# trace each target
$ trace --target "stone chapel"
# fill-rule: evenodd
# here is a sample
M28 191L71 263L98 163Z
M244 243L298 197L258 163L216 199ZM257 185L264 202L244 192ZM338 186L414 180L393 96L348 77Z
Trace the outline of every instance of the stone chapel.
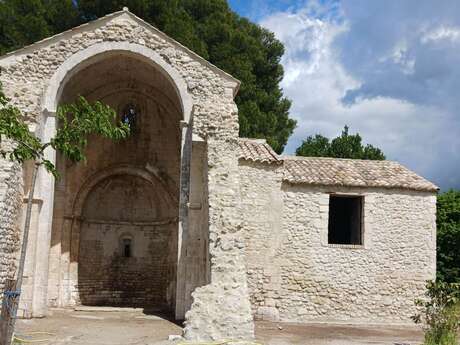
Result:
M32 131L46 141L52 137L58 125L55 116L59 104L73 101L79 95L106 103L133 124L133 134L121 143L90 137L86 163L73 164L49 149L46 157L56 164L61 177L56 180L43 169L39 172L21 301L22 317L44 317L50 307L99 306L137 307L171 314L178 320L185 320L184 335L191 339L253 338L255 319L298 322L408 323L414 310L414 300L423 294L425 281L434 278L436 266L436 186L395 162L279 156L262 140L238 138L238 110L234 101L240 82L125 9L0 57L0 80L6 93L23 112ZM20 241L22 211L27 200L30 168L0 159L0 287L14 277Z

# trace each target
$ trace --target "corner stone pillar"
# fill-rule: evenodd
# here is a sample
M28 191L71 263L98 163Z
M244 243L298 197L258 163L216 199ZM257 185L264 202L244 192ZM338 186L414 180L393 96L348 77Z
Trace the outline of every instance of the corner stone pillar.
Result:
M40 167L37 180L36 191L34 198L38 200L39 204L38 213L35 226L32 223L29 239L29 243L26 256L26 269L28 273L30 281L29 286L25 285L23 289L25 296L29 297L29 301L24 300L20 305L23 315L27 317L44 317L47 313L47 303L49 259L52 223L54 202L54 187L55 179L44 167ZM43 142L49 142L56 132L56 121L55 114L51 112L45 111L44 115L43 132ZM45 151L45 158L55 164L56 160L56 152L49 146Z
M186 121L182 121L180 125L182 134L181 139L181 168L180 191L179 213L178 236L177 278L176 293L176 303L175 316L177 320L184 318L186 305L185 296L186 274L186 253L188 224L188 215L187 204L189 199L190 185L190 171L191 149L191 129Z
M211 260L211 284L197 288L192 294L193 300L192 308L186 313L184 335L186 339L193 340L250 339L254 338L254 325L250 305L246 273L244 247L244 240L242 235L241 216L239 212L239 183L237 149L237 138L217 135L208 136L208 175L209 207L209 248Z

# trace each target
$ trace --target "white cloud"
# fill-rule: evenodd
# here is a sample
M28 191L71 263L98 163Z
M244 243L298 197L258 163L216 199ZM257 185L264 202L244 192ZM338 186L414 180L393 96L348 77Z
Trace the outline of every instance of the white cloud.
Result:
M379 42L369 42L366 52L366 42L359 41L359 47L353 45L357 41L343 38L354 34L352 21L345 17L339 20L316 18L306 9L294 13L276 13L261 20L261 25L273 31L285 45L286 53L282 60L286 72L282 85L285 93L293 102L290 115L298 120L298 127L287 145L286 152L292 153L308 135L319 133L331 137L338 135L346 124L363 136L364 141L382 148L389 159L397 160L444 187L460 187L460 179L457 172L460 165L460 123L452 112L440 102L427 100L443 98L443 90L436 90L440 95L431 94L429 98L423 96L426 80L420 80L420 65L424 61L414 46L416 41L421 42L421 37L454 38L454 31L424 31L426 36L421 36L421 31L408 30L409 34L394 35L394 40L383 42L385 46L377 52ZM361 54L352 55L355 59L347 60L346 49L357 51L361 48ZM373 73L358 73L370 69ZM351 44L344 47L343 41ZM400 84L405 79L404 89Z
M434 41L447 40L454 42L460 42L460 27L455 27L441 26L427 32L422 35L421 40L422 43L426 43Z
M414 74L415 60L410 54L408 46L406 40L401 40L395 44L395 46L391 49L390 53L381 57L378 61L381 63L385 63L389 61L396 65L400 66L402 73L407 74L405 75Z

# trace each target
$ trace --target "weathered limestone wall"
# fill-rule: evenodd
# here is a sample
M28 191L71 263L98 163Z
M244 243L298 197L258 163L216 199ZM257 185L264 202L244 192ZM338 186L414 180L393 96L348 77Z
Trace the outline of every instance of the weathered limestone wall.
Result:
M281 183L280 169L257 163L240 161L240 174L245 233L247 244L248 278L253 312L257 318L297 322L311 321L408 323L414 311L414 300L422 295L426 280L435 277L435 223L436 197L434 193L416 192L401 190L318 187ZM327 244L329 193L359 194L364 196L364 246L331 245ZM276 214L280 208L282 213L281 221Z
M35 276L37 262L33 259L37 256L38 247L37 249L38 235L37 227L38 229L40 211L43 205L40 199L35 197L33 200L31 214L31 220L28 240L27 253L24 270L21 298L18 313L18 317L29 318L33 317L34 288L36 285L36 274ZM24 197L22 205L22 212L20 212L20 220L19 225L21 234L18 240L18 244L22 242L27 204L27 197ZM20 248L18 248L16 259L18 259L20 254Z
M185 335L191 339L228 338L253 338L253 324L251 318L244 260L244 243L241 239L241 218L239 212L239 187L237 153L238 122L237 109L233 99L238 83L234 80L129 13L125 12L114 15L75 29L55 39L47 41L0 59L1 72L0 79L8 96L14 97L31 122L39 124L47 109L53 113L53 99L60 96L57 83L64 82L76 71L72 69L80 63L87 63L88 57L123 52L137 56L143 61L153 60L176 84L176 88L180 94L185 121L189 121L193 107L193 133L207 141L207 189L209 193L209 242L211 262L209 284L193 292L194 301L187 317ZM73 267L72 258L69 252L71 248L62 248L68 255L60 262ZM55 254L42 251L41 260L46 263ZM39 281L47 280L47 272L34 272L41 276ZM3 160L0 166L0 172L5 172L7 168ZM69 282L73 279L67 274L60 278ZM48 199L44 199L43 204L53 203ZM55 90L57 94L49 94L48 90ZM66 231L62 236L72 236ZM63 199L57 195L59 203ZM2 226L6 221L0 219ZM58 182L57 188L63 188Z
M279 313L275 306L275 301L271 298L274 293L278 293L281 287L281 266L272 264L278 260L278 250L281 246L283 239L282 229L283 200L280 188L282 183L283 169L281 165L239 160L241 192L241 209L243 220L244 238L246 242L246 251L249 289L252 311L256 318L275 320L279 319ZM267 277L270 277L270 289L267 289Z
M84 220L81 227L78 279L78 289L80 302L85 305L98 305L138 307L167 312L172 312L174 305L172 297L175 290L176 240L175 229L178 220L173 217L168 217L168 203L162 197L162 191L140 177L125 175L118 175L102 181L94 189L87 199L83 214ZM124 241L128 241L129 248L127 253Z
M188 213L188 231L183 233L182 244L181 246L182 250L178 272L178 276L186 277L186 279L182 279L178 285L179 295L183 300L177 302L179 307L176 312L176 319L184 319L185 312L189 310L193 301L191 294L198 287L206 285L210 282L209 265L209 259L208 206L207 180L206 143L203 141L195 141L192 145L190 173L190 192L187 209Z
M210 273L210 284L198 288L192 293L193 301L191 309L186 313L185 330L185 336L190 339L222 339L226 333L231 338L252 338L254 334L254 325L252 321L246 276L245 245L242 232L240 208L238 165L236 155L238 148L237 136L238 130L237 113L236 104L228 102L225 107L220 109L214 104L208 104L206 108L215 114L216 123L222 123L213 131L208 132L207 141L208 180L209 206L209 255L211 260ZM200 109L195 114L201 123L204 109Z
M15 269L16 267L15 262L19 247L20 230L18 222L20 216L20 212L22 201L22 183L21 170L18 164L7 162L2 162L0 172L0 291L4 291L6 281L14 278ZM2 149L5 149L5 142L2 142ZM2 300L4 294L1 294L0 301Z

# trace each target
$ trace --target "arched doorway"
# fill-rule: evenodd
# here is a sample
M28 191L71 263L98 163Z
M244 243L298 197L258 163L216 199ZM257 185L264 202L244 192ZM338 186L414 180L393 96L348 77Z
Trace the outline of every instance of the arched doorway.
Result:
M86 163L75 164L57 156L57 164L61 178L56 184L51 245L48 291L49 304L54 306L91 305L142 307L174 312L177 267L180 165L181 161L181 132L180 123L183 119L181 100L173 83L154 64L150 64L137 54L125 51L112 51L91 58L67 79L61 91L60 103L72 102L81 94L91 101L100 100L117 110L119 120L128 122L132 128L132 136L120 142L114 142L98 137L89 138Z

